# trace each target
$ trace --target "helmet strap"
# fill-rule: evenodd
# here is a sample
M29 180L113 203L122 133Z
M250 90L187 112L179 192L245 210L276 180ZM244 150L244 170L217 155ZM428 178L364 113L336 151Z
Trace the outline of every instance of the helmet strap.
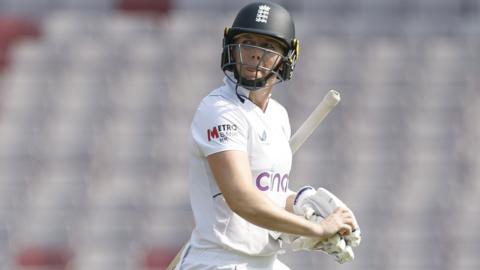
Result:
M234 76L237 82L237 85L239 85L245 88L250 91L256 91L261 89L265 87L266 86L268 81L274 76L276 76L276 72L271 72L263 78L251 80L249 80L245 78L240 76L236 68L234 68Z

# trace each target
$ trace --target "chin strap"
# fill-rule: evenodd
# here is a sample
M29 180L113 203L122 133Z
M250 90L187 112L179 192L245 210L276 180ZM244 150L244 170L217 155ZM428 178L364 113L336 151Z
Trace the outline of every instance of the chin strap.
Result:
M237 96L242 103L245 103L245 98L248 98L246 97L245 97L239 94L238 91L239 84L237 83L235 87L235 91Z
M234 76L237 81L237 86L239 85L245 88L250 91L255 91L264 88L269 80L276 74L275 72L271 72L264 78L252 80L248 80L244 78L239 75L236 69L234 69Z

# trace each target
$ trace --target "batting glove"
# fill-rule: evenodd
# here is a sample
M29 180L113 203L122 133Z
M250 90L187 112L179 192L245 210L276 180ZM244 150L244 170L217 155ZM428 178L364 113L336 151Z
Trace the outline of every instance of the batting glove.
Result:
M309 220L310 218L315 212L313 208L305 203L306 199L313 196L317 193L316 192L314 188L310 186L305 186L300 189L297 193L294 200L293 206L293 210L295 214L303 216L307 219ZM310 212L306 213L308 209Z
M352 211L338 198L330 192L323 188L319 188L314 194L311 187L303 187L297 194L294 204L293 209L295 214L304 216L308 219L306 215L310 208L313 209L315 214L323 218L327 217L327 216L333 212L339 207L346 207L350 212L353 218L354 231L359 231L353 235L349 239L347 236L347 241L351 241L354 245L358 246L360 244L361 238L360 230L356 219Z
M343 263L351 261L354 259L354 255L352 247L355 247L359 245L361 241L361 233L353 213L351 213L354 219L354 229L351 234L343 237L338 234L326 240L320 241L317 239L306 237L299 237L292 242L292 248L294 251L301 250L310 250L321 251L334 256L336 261L342 264ZM293 209L295 214L304 216L308 220L319 223L327 216L340 206L347 207L344 203L334 195L325 189L320 187L316 192L311 186L301 188L295 199Z
M336 261L341 264L352 261L354 258L354 253L352 247L347 245L345 239L338 234L326 240L320 241L316 239L307 237L300 237L294 240L292 244L292 250L296 251L300 250L319 251L326 253L326 254L334 256Z

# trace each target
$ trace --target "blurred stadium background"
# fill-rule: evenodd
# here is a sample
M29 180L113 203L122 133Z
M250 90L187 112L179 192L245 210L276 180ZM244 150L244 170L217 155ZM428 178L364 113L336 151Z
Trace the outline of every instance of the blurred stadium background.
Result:
M201 98L220 84L223 76L219 67L223 28L231 23L238 9L249 1L204 0L0 0L0 269L57 270L132 270L163 269L188 237L194 225L189 203L187 181L187 139L191 118ZM275 89L274 97L288 107L294 131L329 89L338 89L343 100L295 157L290 185L294 189L306 184L322 185L337 194L355 210L363 229L364 242L356 251L355 262L338 266L332 258L319 254L286 252L282 259L294 269L342 269L457 270L480 269L480 0L277 0L291 10L296 22L298 37L303 45L294 80Z

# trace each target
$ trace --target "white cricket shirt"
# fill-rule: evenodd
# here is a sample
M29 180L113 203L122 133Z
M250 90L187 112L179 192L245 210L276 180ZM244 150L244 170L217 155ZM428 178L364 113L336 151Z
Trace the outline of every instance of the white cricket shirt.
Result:
M250 255L266 256L277 253L281 248L281 241L274 238L270 235L270 231L250 223L231 211L218 187L208 164L206 157L212 154L227 150L238 150L248 153L252 177L252 184L266 195L278 206L284 208L286 199L291 193L288 188L292 157L289 141L291 133L287 111L284 107L271 98L265 112L249 100L245 98L243 103L236 93L234 84L225 78L223 86L213 91L203 99L197 110L192 123L189 150L189 181L191 205L194 215L196 226L192 234L190 243L194 247L204 249L220 249L233 250ZM237 92L243 96L248 96L248 90L238 87Z

